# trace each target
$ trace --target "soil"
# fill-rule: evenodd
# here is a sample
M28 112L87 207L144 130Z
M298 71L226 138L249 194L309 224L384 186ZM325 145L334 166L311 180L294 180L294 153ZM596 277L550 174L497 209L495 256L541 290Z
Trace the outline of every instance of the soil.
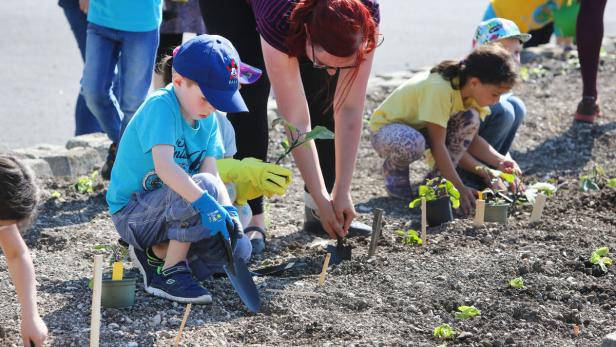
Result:
M474 228L471 219L457 219L445 226L429 229L426 247L404 246L395 235L395 230L419 229L417 211L408 210L408 202L387 198L380 173L381 160L374 153L364 130L352 192L360 220L371 225L373 209L383 208L385 224L375 257L367 258L369 238L352 238L353 259L331 268L323 285L318 285L318 277L328 240L303 232L303 190L299 173L285 197L268 200L268 251L253 261L251 268L280 263L296 257L306 262L308 266L286 272L280 277L255 277L262 298L262 310L257 314L248 313L225 277L204 282L215 298L211 305L193 306L182 341L183 346L265 345L270 346L309 345L383 345L436 346L443 342L433 337L433 328L448 322L458 336L447 345L490 346L597 346L606 334L616 331L616 266L603 275L584 265L594 249L605 245L616 251L616 189L605 187L599 192L582 193L578 188L579 176L600 163L612 178L616 175L616 60L614 40L608 42L600 73L599 86L603 116L594 125L572 123L572 113L581 94L580 74L574 61L542 54L529 65L529 77L514 90L529 110L512 153L525 172L525 182L553 180L559 187L557 194L549 199L541 222L529 225L530 208L517 208L506 225L492 224ZM76 193L70 180L43 180L45 201L28 239L37 273L39 310L49 329L49 346L83 346L88 345L91 297L87 279L91 276L94 244L116 243L117 235L106 211L103 187L88 195ZM167 346L173 344L185 306L146 295L139 284L134 307L127 309L102 309L101 346ZM19 346L19 305L7 273L5 258L0 257L0 346ZM391 90L391 86L376 89L368 98L366 117ZM454 313L459 305L474 305L482 315L465 320L454 319ZM423 164L412 165L412 182L419 183L427 171ZM273 129L270 146L273 159L279 151L280 129ZM525 289L512 289L508 284L514 277L523 277ZM50 198L53 191L61 192L60 199Z

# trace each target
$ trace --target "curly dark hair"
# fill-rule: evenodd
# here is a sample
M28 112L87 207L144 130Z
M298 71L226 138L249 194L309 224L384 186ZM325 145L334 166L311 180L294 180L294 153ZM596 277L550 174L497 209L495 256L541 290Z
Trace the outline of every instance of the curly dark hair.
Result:
M16 220L19 222L28 222L34 217L38 201L38 191L34 181L34 177L30 170L22 163L12 156L5 154L0 154L0 220Z

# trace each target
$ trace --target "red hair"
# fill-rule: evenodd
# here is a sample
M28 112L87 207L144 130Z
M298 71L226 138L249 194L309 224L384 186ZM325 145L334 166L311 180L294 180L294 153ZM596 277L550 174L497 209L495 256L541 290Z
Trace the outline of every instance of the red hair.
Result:
M366 55L373 51L377 45L375 34L377 25L366 5L360 0L300 0L292 11L289 21L290 25L287 39L288 55L296 57L305 56L307 35L305 27L307 27L313 44L322 48L330 54L339 57L348 57L356 54L357 67L350 76L350 80L345 84L342 93L344 99L348 93L351 85L358 73L359 64L364 60Z

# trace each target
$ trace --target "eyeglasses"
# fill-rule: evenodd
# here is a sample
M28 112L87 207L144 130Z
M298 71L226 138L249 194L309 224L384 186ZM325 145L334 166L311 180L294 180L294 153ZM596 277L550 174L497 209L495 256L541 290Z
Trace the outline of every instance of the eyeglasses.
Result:
M326 65L321 64L316 61L314 45L312 38L312 36L310 32L308 32L310 39L312 54L312 65L314 69L321 70L335 70L337 74L341 70L349 69L353 69L357 68L361 64L357 64L348 66L338 67L334 67ZM379 38L377 42L376 47L378 47L383 43L384 39L384 38L383 34L379 34Z

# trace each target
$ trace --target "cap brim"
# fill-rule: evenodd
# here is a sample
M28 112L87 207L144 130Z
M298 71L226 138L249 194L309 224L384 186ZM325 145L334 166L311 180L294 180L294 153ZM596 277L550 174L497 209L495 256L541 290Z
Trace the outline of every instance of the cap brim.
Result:
M219 91L205 88L200 85L201 90L206 98L210 104L220 111L231 113L244 112L248 112L248 109L239 91L240 90L230 91Z
M261 70L245 63L240 63L240 71L239 80L240 84L250 84L254 83L260 78L262 74Z
M518 39L523 43L524 43L531 39L532 35L530 34L524 33L519 34L512 37L514 37Z

